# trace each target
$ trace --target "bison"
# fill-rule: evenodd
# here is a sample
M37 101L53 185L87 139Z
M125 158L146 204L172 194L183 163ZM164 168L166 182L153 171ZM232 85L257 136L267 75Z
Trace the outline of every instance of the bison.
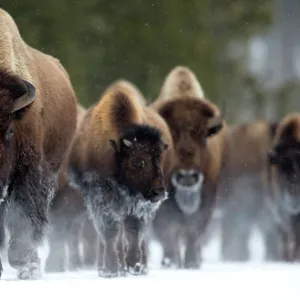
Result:
M18 279L32 279L41 277L40 261L37 250L38 247L44 239L48 221L48 209L55 192L57 184L57 179L61 165L68 151L76 126L76 97L71 84L69 76L57 59L30 47L24 42L12 17L0 8L0 99L1 103L0 114L0 192L1 196L0 213L0 244L4 239L4 226L7 225L10 235L8 255L10 265L18 271Z
M228 149L226 157L226 163L222 171L221 182L219 191L221 214L221 255L223 260L228 261L244 261L249 260L250 256L248 243L253 226L257 225L261 230L264 240L266 252L266 257L269 261L278 259L278 240L271 216L266 205L266 192L265 188L267 169L268 151L274 136L277 124L263 119L257 119L247 123L235 125L230 127L228 133Z
M219 109L204 97L203 91L194 73L188 68L181 66L176 66L169 74L165 80L159 97L152 105L168 124L174 142L174 158L173 167L168 181L169 197L162 205L154 218L152 227L155 238L159 240L163 247L163 252L162 266L178 268L199 268L201 261L201 238L211 218L216 201L216 195L219 178L224 162L224 155L226 144L226 124ZM183 263L180 254L180 243L182 239L186 248Z
M110 277L124 275L128 272L136 275L145 273L147 260L145 251L144 238L145 231L150 220L166 197L164 174L168 173L172 163L172 139L167 126L163 120L153 109L146 106L145 101L139 90L132 84L124 80L120 80L109 86L102 96L100 101L88 110L76 137L70 158L70 170L73 186L81 189L90 216L100 237L99 244L100 254L98 258L98 268L99 276Z
M276 228L281 240L281 248L280 259L291 262L300 259L300 114L296 113L292 113L284 117L278 125L273 142L268 155L269 169L268 179L269 195L269 206L276 224Z
M68 181L67 167L68 166L68 155L64 163L64 167L60 173L58 188L50 207L50 220L53 228L49 241L50 250L47 258L45 267L47 272L58 272L65 271L66 265L65 243L68 245L69 255L69 270L76 270L80 268L85 264L91 265L95 262L96 256L96 248L94 228L88 225L92 222L87 218L86 210L83 204L83 198L80 191L71 187ZM86 111L82 106L78 105L77 128L78 128L84 116ZM79 248L81 240L83 242L84 262L82 262Z

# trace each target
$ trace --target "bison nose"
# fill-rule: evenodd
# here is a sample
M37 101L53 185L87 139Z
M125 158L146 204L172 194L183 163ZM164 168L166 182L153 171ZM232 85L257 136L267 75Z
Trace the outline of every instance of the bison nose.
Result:
M164 199L165 197L165 188L158 188L151 190L149 193L149 200L152 202L157 202Z
M175 181L181 185L184 186L192 186L196 184L199 180L200 173L196 171L192 170L181 170L175 174Z

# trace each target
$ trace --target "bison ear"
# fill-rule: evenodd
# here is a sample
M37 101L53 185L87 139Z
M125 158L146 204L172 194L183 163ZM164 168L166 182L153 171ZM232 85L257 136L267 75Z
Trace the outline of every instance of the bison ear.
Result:
M13 109L13 113L18 111L32 103L34 101L36 93L36 90L34 86L30 83L24 80L22 80L24 84L24 93L17 98L16 97L14 107Z
M220 116L216 116L218 117L211 118L208 120L207 127L208 131L207 132L207 137L208 137L212 136L216 134L222 129L224 125L223 122L223 118Z

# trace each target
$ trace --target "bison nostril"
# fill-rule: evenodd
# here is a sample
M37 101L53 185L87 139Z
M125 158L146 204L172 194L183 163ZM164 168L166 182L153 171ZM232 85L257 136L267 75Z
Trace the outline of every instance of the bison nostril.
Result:
M149 197L151 201L155 202L161 200L165 195L165 189L163 188L156 188L158 189L154 189L149 192Z
M200 174L199 172L192 170L184 170L186 171L180 170L175 176L175 181L179 184L185 186L192 186L198 183L200 178L199 179Z

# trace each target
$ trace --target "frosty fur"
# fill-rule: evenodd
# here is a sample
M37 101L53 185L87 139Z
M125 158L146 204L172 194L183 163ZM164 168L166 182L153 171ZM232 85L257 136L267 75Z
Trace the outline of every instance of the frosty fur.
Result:
M80 188L84 196L85 202L89 215L92 219L95 227L101 238L99 248L99 252L101 257L98 264L99 276L108 277L114 277L120 275L125 275L127 271L132 274L136 275L144 273L147 270L145 249L144 240L145 231L149 223L164 200L154 203L147 200L140 194L131 195L126 187L122 186L112 179L103 178L95 172L84 175L79 185L74 175L72 182L75 187Z

